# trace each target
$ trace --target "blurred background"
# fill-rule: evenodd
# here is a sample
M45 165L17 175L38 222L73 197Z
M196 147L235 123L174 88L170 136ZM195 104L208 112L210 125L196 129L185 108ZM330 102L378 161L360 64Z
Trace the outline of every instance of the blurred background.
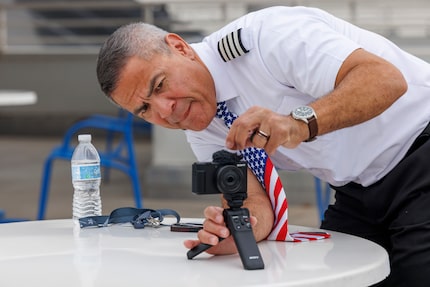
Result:
M190 42L198 41L211 32L232 20L250 11L273 5L298 5L318 7L357 25L386 36L405 50L425 60L430 62L430 2L426 0L312 0L280 1L239 0L235 1L219 0L165 0L123 0L119 1L89 0L0 0L0 93L11 91L32 91L38 96L35 103L20 105L0 105L0 208L9 218L37 219L42 177L46 158L53 149L61 143L66 130L76 122L94 114L102 114L117 117L119 110L108 101L99 89L95 71L96 59L99 47L106 37L121 25L132 22L145 21L179 34ZM205 205L219 203L218 196L196 196L191 193L191 165L195 160L181 131L173 131L151 126L137 120L133 123L134 147L143 206L147 208L174 208L184 217L201 216ZM282 177L287 190L290 223L317 226L320 218L315 192L316 188L313 177L305 173L283 173ZM72 193L69 160L55 160L52 165L48 201L45 218L71 218ZM109 177L103 179L101 190L104 215L117 207L134 206L133 187L129 176L118 170L112 170ZM107 135L105 131L89 128L85 131L92 133L95 145L98 149L105 146ZM113 141L121 141L118 134Z

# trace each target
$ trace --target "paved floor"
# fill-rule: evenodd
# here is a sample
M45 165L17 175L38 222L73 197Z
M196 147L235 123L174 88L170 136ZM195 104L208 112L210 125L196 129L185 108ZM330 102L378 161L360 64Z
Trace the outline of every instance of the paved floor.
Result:
M61 138L51 137L34 137L0 136L0 156L1 160L0 175L0 209L6 212L6 217L17 217L35 220L38 208L38 202L42 169L45 158L53 147L60 143ZM71 217L72 196L73 192L70 174L70 165L68 161L58 160L54 161L49 200L46 215L46 219L65 218ZM208 205L218 205L219 201L218 196L198 196L184 199L172 197L171 194L164 198L161 191L156 192L161 195L156 198L146 197L143 189L144 207L153 209L162 208L176 209L182 217L201 217L204 208ZM101 187L103 207L103 214L107 214L112 210L119 207L134 206L131 185L128 177L118 171L112 171L110 182L103 182ZM289 201L289 223L308 226L318 226L318 218L316 209L313 204L305 203L296 204ZM135 146L141 173L150 161L150 141L143 139L137 139Z

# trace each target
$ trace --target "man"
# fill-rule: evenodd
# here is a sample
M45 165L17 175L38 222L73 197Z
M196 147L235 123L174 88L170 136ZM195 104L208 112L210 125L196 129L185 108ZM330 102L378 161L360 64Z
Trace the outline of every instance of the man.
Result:
M336 203L328 208L322 228L354 234L374 241L386 248L390 256L391 274L385 282L386 286L427 285L430 268L430 164L424 156L430 152L425 130L430 120L430 65L407 53L379 35L363 30L318 9L301 7L273 7L245 15L205 38L201 43L188 44L181 37L144 24L132 24L121 28L110 37L101 49L97 68L98 78L102 89L113 102L147 121L164 127L185 130L189 142L199 161L211 161L212 154L220 149L239 150L252 146L265 149L278 169L295 170L304 169L332 185L336 192ZM224 224L221 207L207 207L205 211L204 229L198 233L198 240L187 240L184 245L190 249L201 242L215 245L209 251L214 254L226 254L236 252L233 240ZM265 239L273 227L274 215L268 196L252 172L248 170L248 198L244 205L251 211L254 233L257 241ZM226 102L229 109L239 116L228 130L222 120L215 116L218 102ZM228 238L219 243L218 237ZM301 115L300 111L310 112Z

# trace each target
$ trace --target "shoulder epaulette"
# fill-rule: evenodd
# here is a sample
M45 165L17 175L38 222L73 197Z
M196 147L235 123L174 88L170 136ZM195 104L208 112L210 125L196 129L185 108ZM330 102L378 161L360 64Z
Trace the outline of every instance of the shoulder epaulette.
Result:
M220 55L224 61L225 62L232 60L235 58L239 57L249 52L250 51L246 49L242 43L241 36L241 32L242 28L232 32L223 37L222 39L218 41L218 50Z

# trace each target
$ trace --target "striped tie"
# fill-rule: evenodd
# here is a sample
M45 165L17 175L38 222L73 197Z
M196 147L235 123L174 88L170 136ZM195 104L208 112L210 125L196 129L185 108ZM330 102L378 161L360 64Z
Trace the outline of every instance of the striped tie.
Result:
M288 219L288 206L286 196L281 181L277 172L270 159L264 150L259 148L250 147L240 151L248 166L253 172L270 198L271 204L274 211L275 219L274 226L271 233L268 237L267 240L288 241L303 241L292 238L288 232L288 227L287 223ZM216 116L224 121L227 127L230 128L232 123L238 116L229 111L224 101L217 104L217 112Z
M311 241L329 238L331 234L324 232L300 232L288 233L288 205L284 189L281 181L276 169L264 149L250 147L240 151L248 166L253 172L262 186L264 188L270 199L275 218L273 229L267 239L270 240L283 241L302 242ZM228 110L225 102L219 102L217 105L217 112L216 116L224 121L227 127L230 128L233 122L238 116Z

